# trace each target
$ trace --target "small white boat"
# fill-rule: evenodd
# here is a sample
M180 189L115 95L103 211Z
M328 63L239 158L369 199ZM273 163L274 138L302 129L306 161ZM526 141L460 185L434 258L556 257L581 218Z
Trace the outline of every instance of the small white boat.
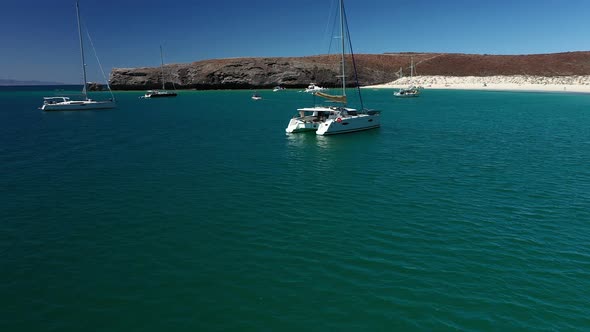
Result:
M310 83L308 87L305 90L305 92L310 93L314 93L320 91L325 90L325 88L318 86L314 83Z
M82 110L105 109L116 108L116 103L108 82L106 84L108 89L111 94L111 99L104 101L96 101L89 98L87 92L87 78L85 62L83 42L80 19L79 6L78 2L76 2L76 8L78 27L79 38L81 58L84 85L82 90L83 100L72 100L68 97L59 96L51 97L43 97L43 105L39 108L44 111L65 111Z
M400 98L418 97L420 94L421 89L415 86L411 86L407 88L401 88L398 92L394 92L394 96Z
M262 96L258 95L256 92L254 95L252 95L251 99L256 100L262 100Z
M341 71L339 76L342 80L341 95L332 95L322 92L323 88L317 86L312 82L305 92L313 92L314 96L324 98L332 102L340 103L342 106L318 106L298 109L298 114L290 120L286 130L287 133L293 133L309 131L314 131L318 135L328 135L348 133L372 129L380 127L380 111L370 110L364 108L362 101L360 88L356 89L358 93L361 106L361 110L347 107L345 52L346 47L345 38L347 34L343 33L348 30L343 1L344 0L340 0L339 4L341 40L341 50L342 54L340 67ZM354 74L356 79L357 74L355 69ZM352 60L354 64L354 56ZM352 68L356 68L353 64Z
M285 88L281 86L275 86L277 87L273 88L273 92L275 92L285 90Z

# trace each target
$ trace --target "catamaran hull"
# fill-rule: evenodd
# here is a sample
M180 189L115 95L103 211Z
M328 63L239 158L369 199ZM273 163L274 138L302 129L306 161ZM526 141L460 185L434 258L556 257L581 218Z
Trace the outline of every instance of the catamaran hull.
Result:
M375 114L373 115L362 115L340 119L340 122L336 119L330 119L320 125L316 133L318 135L331 135L348 133L367 130L379 128L380 126L380 114Z
M108 101L110 102L81 102L67 103L47 104L42 106L40 110L47 111L71 111L90 110L107 109L111 109L116 107L116 103Z

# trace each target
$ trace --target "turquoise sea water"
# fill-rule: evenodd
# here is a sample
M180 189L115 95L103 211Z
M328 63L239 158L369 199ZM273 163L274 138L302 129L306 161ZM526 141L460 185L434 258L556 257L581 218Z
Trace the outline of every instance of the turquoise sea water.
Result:
M364 90L366 106L383 110L381 129L326 138L309 134L285 135L284 128L297 107L311 106L310 96L294 91L259 91L265 100L251 101L252 91L182 91L176 99L139 100L140 92L118 92L119 109L104 111L43 113L39 108L43 96L56 93L49 88L1 88L0 93L0 331L488 331L506 330L527 331L590 330L590 95L427 90L417 99L394 99L391 90Z

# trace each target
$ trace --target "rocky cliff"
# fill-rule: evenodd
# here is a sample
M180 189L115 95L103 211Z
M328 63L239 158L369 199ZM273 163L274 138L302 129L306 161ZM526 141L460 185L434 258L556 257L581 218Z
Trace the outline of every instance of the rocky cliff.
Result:
M590 52L570 52L566 53L527 55L489 55L430 53L399 53L372 55L368 54L354 55L360 85L374 85L392 81L398 78L396 73L402 68L405 75L409 74L410 59L413 58L418 75L477 76L508 75L560 76L577 75L590 75ZM167 88L172 88L172 82L177 89L236 89L269 88L279 85L289 88L302 88L313 82L329 87L339 85L339 55L319 55L321 56L269 58L241 58L206 60L187 64L174 64L166 65L164 71ZM112 70L110 79L111 87L115 90L140 90L161 88L161 72L159 67L145 67L143 68L116 68ZM356 84L351 74L347 80L352 85ZM350 69L352 65L349 57L347 65Z

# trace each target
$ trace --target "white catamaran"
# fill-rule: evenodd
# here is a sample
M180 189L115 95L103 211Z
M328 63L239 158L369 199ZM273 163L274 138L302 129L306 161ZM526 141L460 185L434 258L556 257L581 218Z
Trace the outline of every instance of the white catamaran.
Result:
M148 90L143 97L144 98L150 98L171 97L176 97L178 93L168 91L165 89L165 85L164 64L162 46L160 46L161 62L161 71L162 89L160 90Z
M104 101L96 101L89 98L87 92L87 83L86 66L82 33L79 9L79 5L76 1L76 8L78 27L80 48L84 85L82 90L83 100L73 100L68 97L58 96L60 97L44 97L44 102L40 109L44 111L58 111L81 110L108 109L115 108L117 104L111 91L111 99ZM107 81L107 87L110 92L110 87Z
M317 135L327 135L347 133L377 128L380 127L380 111L368 110L363 107L362 98L356 75L356 67L354 64L354 56L350 39L343 0L339 0L339 5L340 27L341 45L342 49L341 56L341 61L342 95L332 95L321 92L314 92L315 95L341 104L338 106L318 106L298 109L298 115L291 119L286 130L287 133L294 133L308 131L315 131ZM361 110L346 107L347 102L346 89L346 78L345 55L346 46L345 41L347 35L348 37L355 77L357 80L356 84L361 106Z

